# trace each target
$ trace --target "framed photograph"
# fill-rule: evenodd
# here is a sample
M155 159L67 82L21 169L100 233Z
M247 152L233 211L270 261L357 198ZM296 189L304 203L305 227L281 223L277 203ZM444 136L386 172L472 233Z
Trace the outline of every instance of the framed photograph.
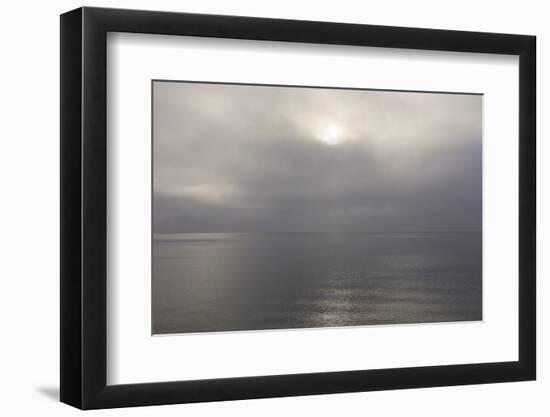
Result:
M535 36L210 15L93 8L84 7L61 15L61 402L86 409L534 380L536 373L536 254Z

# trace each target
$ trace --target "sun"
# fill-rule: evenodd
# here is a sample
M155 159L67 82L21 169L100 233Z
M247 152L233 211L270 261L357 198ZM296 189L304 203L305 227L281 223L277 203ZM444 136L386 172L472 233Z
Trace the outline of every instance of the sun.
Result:
M318 138L320 141L329 146L334 146L338 145L343 142L343 139L341 129L337 125L333 124L329 124L322 129Z

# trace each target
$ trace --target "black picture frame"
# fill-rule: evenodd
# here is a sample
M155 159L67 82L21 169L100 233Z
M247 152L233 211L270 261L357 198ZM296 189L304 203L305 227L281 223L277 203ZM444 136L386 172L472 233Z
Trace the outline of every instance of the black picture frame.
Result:
M89 409L305 395L534 380L536 376L536 117L536 38L532 36L274 19L96 8L83 7L61 15L61 325L61 401L82 409ZM119 385L107 385L107 297L106 246L107 242L106 41L108 32L122 32L345 45L518 55L519 62L519 361L506 362L333 372Z

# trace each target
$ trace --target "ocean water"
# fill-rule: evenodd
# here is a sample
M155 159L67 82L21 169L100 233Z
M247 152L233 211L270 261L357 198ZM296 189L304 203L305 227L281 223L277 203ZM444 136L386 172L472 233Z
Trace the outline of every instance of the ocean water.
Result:
M200 332L354 326L366 325L465 321L482 320L482 233L392 233L386 234L310 233L236 234L195 234L156 234L153 241L152 324L154 334Z

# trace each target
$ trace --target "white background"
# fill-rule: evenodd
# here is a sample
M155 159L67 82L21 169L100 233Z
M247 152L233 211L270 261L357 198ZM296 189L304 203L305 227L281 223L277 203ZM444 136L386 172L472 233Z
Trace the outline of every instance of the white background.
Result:
M395 50L376 48L329 46L234 40L222 40L128 34L111 34L108 39L108 264L108 384L115 384L348 370L509 361L517 361L518 179L518 58L512 56ZM240 332L151 337L151 256L151 193L150 80L159 78L253 83L363 87L426 91L483 92L483 322L417 324L404 326L360 326L334 329Z
M2 369L0 410L6 415L73 415L78 411L56 402L58 387L59 308L58 285L58 244L59 177L58 136L59 41L58 14L82 4L73 1L45 2L5 3L2 15L2 105L2 158L0 178L4 199L1 207L2 253L2 300L0 307L3 333L0 364ZM540 302L550 295L548 282L543 279L550 273L550 263L548 259L550 224L542 218L539 223L539 377L537 382L305 397L103 411L93 414L148 415L254 415L309 414L324 415L347 414L447 416L482 415L547 415L550 408L546 394L550 389L550 366L544 352L548 352L550 331L545 323L550 311L548 304ZM539 144L547 129L542 118L550 84L539 76L548 68L550 31L543 2L531 1L514 2L509 5L501 1L467 1L447 3L434 1L393 1L368 3L352 1L326 2L285 1L269 2L245 1L135 1L89 1L87 5L264 16L394 25L536 34L538 38L538 94ZM542 187L550 177L550 168L542 165L542 160L549 161L548 147L544 145L539 148L539 213L550 210L549 192Z

